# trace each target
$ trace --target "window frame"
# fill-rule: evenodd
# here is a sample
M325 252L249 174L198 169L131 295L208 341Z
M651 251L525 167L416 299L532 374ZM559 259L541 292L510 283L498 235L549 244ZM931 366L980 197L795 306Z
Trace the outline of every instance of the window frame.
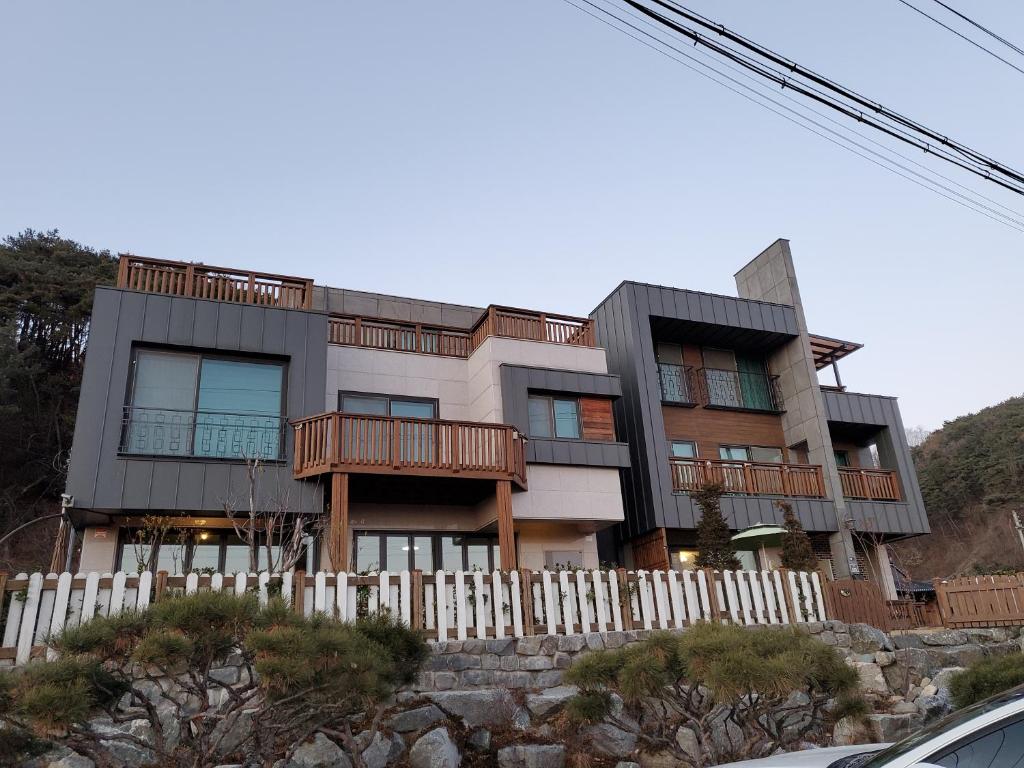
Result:
M277 417L266 415L267 418L277 418L283 426L287 421L287 406L289 370L289 361L280 357L226 353L199 349L174 347L146 344L136 344L132 346L129 364L129 373L125 391L124 410L134 409L139 357L139 353L156 352L194 358L196 362L196 372L190 413L195 417L201 412L198 407L201 389L203 361L207 359L220 361L277 366L281 371L281 387L279 409ZM122 447L129 427L128 420L123 418L119 440L118 454L128 456L159 460L245 463L246 459L242 457L195 455L195 433L194 422L188 454L133 453L124 451ZM287 431L282 429L278 444L278 455L274 457L260 457L259 461L273 463L285 463L287 451ZM209 411L213 413L223 413L227 415L246 415L222 411Z
M408 567L397 570L414 570L415 561L412 546L412 539L419 537L426 537L430 539L431 549L432 571L442 570L443 561L442 539L446 537L463 539L461 546L461 571L469 572L469 555L468 548L470 539L487 539L488 565L487 573L494 572L494 552L499 546L498 534L459 531L429 530L416 531L402 530L372 529L353 530L352 540L351 561L353 569L357 567L358 541L360 537L376 537L380 539L378 546L378 572L383 569L379 567L386 562L387 545L386 541L388 536L398 537L405 536L409 542ZM388 562L389 572L395 572Z
M670 458L689 459L696 459L700 458L698 442L696 440L681 438L683 439L671 439L668 441L669 445L669 454ZM691 457L677 456L674 452L674 447L676 443L683 444L683 443L690 444L693 448L693 456Z
M232 538L236 538L237 534L232 526L220 527L182 526L189 534L189 540L183 545L189 549L194 549L200 541L199 534L203 532L209 533L211 538L217 538L218 552L217 565L213 572L227 575L224 570L226 564L227 550ZM122 564L125 550L136 545L131 537L140 526L120 526L118 531L113 568L116 573ZM319 537L313 536L312 541L307 547L306 558L300 558L295 567L297 569L303 568L310 554L313 556L314 565L318 565L319 553ZM154 575L159 572L159 549L161 545L157 545L157 555L150 570ZM168 545L181 546L175 542L164 542ZM130 575L139 571L124 571ZM142 546L153 546L148 543Z
M392 417L391 408L393 401L428 404L432 406L433 416L428 418L432 420L439 420L439 398L411 396L389 393L348 390L338 390L337 403L337 408L340 413L352 413L344 410L343 405L345 396L356 397L375 398L385 400L388 413L380 418L424 418L422 417Z
M581 399L579 395L538 392L529 391L527 395L527 421L529 426L529 404L531 400L544 400L547 404L546 408L550 432L550 436L536 436L532 434L532 426L527 437L531 439L578 441L584 440L583 429ZM566 437L558 436L556 426L557 421L555 416L554 405L556 400L560 401L573 402L575 407L577 437Z
M744 444L719 444L719 460L730 462L745 462L759 464L787 464L786 448L782 446L772 445ZM753 449L763 449L767 450L778 451L781 457L779 462L764 461L753 458ZM735 448L741 448L746 450L747 455L747 459L740 459L722 458L721 453L721 449L733 449Z

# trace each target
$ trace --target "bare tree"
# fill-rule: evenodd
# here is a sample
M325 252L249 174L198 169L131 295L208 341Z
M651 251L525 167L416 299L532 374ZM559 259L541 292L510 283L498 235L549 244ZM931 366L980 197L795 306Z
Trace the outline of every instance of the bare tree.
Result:
M228 501L224 501L223 508L226 516L230 521L236 534L248 547L250 572L265 570L280 572L292 569L302 557L307 541L316 535L323 526L323 515L292 506L289 492L278 484L277 493L271 498L264 500L260 492L260 484L266 465L259 459L246 459L246 471L247 485L244 504L240 506ZM260 556L261 550L265 556L266 568L260 568Z

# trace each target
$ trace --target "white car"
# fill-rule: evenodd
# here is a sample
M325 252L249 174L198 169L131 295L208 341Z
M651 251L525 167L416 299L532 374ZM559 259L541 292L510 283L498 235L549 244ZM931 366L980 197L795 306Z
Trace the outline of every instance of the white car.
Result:
M774 756L769 758L732 763L718 768L1024 768L1024 685L958 711L893 745L869 745L816 749Z

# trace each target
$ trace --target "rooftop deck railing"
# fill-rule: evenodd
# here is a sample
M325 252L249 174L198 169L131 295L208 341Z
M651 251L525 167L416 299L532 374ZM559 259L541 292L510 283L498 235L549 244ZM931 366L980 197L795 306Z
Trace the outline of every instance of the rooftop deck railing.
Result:
M260 272L238 270L195 263L169 261L122 255L119 264L117 287L151 293L216 300L220 301L295 309L309 309L312 305L312 281L308 279Z
M775 495L780 496L821 498L826 495L822 467L815 465L749 462L671 457L670 464L673 492L686 492L698 490L710 484L721 484L726 493L752 495Z
M295 477L305 477L333 471L357 473L426 475L494 479L511 479L525 487L525 437L512 426L502 424L350 414L333 412L291 422L295 431L294 470Z
M588 347L595 346L593 321L588 318L583 318L491 305L472 330L472 345L474 349L490 336L529 340Z
M850 499L857 499L881 501L897 501L901 500L900 486L896 474L893 470L877 469L865 469L839 466L838 470L844 496Z

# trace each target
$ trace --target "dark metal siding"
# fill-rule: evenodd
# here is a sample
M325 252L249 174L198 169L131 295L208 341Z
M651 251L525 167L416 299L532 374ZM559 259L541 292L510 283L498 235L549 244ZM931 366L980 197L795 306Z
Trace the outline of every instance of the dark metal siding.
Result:
M886 396L828 390L822 391L827 421L843 423L874 426L886 430L892 449L892 459L902 487L905 502L846 501L858 528L883 533L929 533L930 528L910 449L896 398Z
M619 377L615 375L591 373L506 364L502 364L500 368L503 417L506 422L515 426L525 434L529 435L528 390L536 390L608 397L617 400L622 394ZM629 447L623 442L605 442L532 438L527 442L526 457L528 462L620 468L629 466Z
M76 509L145 511L220 512L226 500L241 501L249 489L244 464L225 460L128 458L117 455L133 345L139 343L166 344L225 353L242 352L280 356L288 358L285 415L292 419L325 411L327 316L314 312L274 309L102 288L96 290L92 322L67 485ZM286 496L292 508L320 509L323 490L314 482L293 480L289 459L292 454L292 430L286 429L284 463L268 465L259 482L262 501Z

